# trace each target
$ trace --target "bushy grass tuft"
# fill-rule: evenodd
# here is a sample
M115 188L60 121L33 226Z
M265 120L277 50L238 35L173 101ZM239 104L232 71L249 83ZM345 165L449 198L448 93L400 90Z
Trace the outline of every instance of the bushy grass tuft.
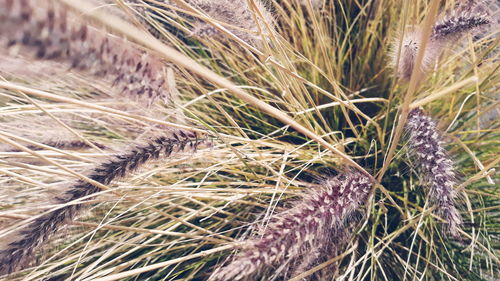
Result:
M334 178L347 169L356 170L375 184L372 191L353 207L348 237L336 251L313 251L300 259L308 265L288 268L287 259L279 254L282 264L267 265L258 277L249 275L246 280L391 280L494 280L499 274L499 194L495 169L498 165L498 58L498 32L493 24L488 28L467 30L455 37L430 61L423 61L431 40L419 41L414 54L416 67L425 63L426 72L411 71L406 80L398 77L398 60L404 55L405 35L409 26L419 26L420 34L436 34L436 23L465 2L469 6L477 1L436 1L360 0L322 1L278 0L270 1L242 0L257 28L249 30L223 22L221 18L188 1L119 0L109 1L50 0L75 17L68 20L87 24L90 32L114 39L135 54L148 54L147 60L154 58L154 69L165 81L161 90L176 98L150 100L122 93L123 79L117 86L110 77L68 65L64 60L30 54L35 43L7 40L19 25L2 25L0 37L0 149L0 246L3 251L19 238L15 234L55 211L85 204L78 217L59 222L64 226L34 250L35 259L13 274L0 276L5 280L208 280L212 273L240 255L242 247L275 226L276 214L286 214L304 195L324 187L324 178ZM411 149L412 132L403 131L408 112L421 107L435 122L444 141L442 145L458 175L452 187L457 196L456 207L463 221L452 238L442 230L448 219L438 211L428 192L428 184ZM137 155L136 146L144 153L139 169L123 164L126 173L99 170L99 175L121 174L111 181L99 181L100 190L87 190L82 200L56 200L72 189L68 182L89 180L96 168L119 155ZM158 143L145 146L152 138L180 131L205 137L207 144L194 151L180 149L172 158L156 157ZM193 36L201 23L219 36ZM494 18L499 7L487 1L480 8ZM93 52L79 58L85 65L100 61ZM66 137L85 146L58 146ZM262 6L272 12L274 24L268 24ZM6 9L1 9L0 20L10 20ZM34 38L50 38L43 28ZM251 35L259 44L242 38L242 34ZM50 120L51 126L40 126L40 120ZM129 65L134 65L147 57L141 55ZM0 0L8 6L17 1ZM149 87L134 80L135 86ZM48 136L40 139L40 129Z

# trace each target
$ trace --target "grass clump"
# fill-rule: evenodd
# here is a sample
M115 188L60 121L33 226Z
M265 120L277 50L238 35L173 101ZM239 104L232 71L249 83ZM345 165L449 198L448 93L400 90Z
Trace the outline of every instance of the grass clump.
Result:
M498 127L498 40L495 27L496 4L471 1L254 1L240 1L248 24L235 25L232 5L218 6L207 1L48 1L47 7L32 1L0 0L5 8L0 13L3 20L0 51L0 115L5 129L0 130L0 169L4 187L0 194L0 239L4 256L2 268L6 280L257 280L493 280L498 274L498 191L495 185ZM115 63L105 60L95 45L87 44L75 67L73 53L82 43L63 45L65 33L49 27L62 18L50 15L53 8L70 15L67 26L84 25L93 39L108 40L106 55L125 49L134 57L130 61L119 51ZM51 240L44 237L31 249L34 258L24 263L9 251L23 239L14 234L39 235L37 222L50 223ZM24 41L15 35L27 33L32 23L17 3L26 4L34 18L47 20L47 26ZM197 143L201 135L207 144L194 152L178 148L175 157L159 157L158 151L168 156L177 142ZM431 186L440 184L435 174L447 174L452 165L456 174L445 181L447 200ZM47 139L25 133L25 128L36 128L47 117L54 125L46 129ZM422 155L422 139L440 153L436 159ZM79 210L52 223L46 218L74 208ZM158 143L149 140L181 131L182 135ZM457 216L463 218L450 237L441 225L457 226ZM82 184L82 194L71 198L75 180ZM129 94L153 86L160 94ZM55 144L76 139L87 145L69 146ZM427 126L415 125L416 111ZM99 67L114 69L99 76ZM26 124L22 131L14 129L19 122ZM46 56L61 49L65 55ZM139 70L122 72L125 65ZM422 134L435 131L439 138Z

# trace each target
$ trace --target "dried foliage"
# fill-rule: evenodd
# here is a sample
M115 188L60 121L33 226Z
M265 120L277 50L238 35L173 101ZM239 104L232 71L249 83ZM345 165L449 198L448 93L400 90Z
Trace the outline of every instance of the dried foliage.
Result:
M0 182L0 270L5 280L311 280L492 280L500 271L498 255L498 191L494 177L497 160L498 114L498 5L492 1L456 0L409 1L199 0L49 0L0 0ZM423 32L430 36L426 49L421 50ZM418 51L423 51L422 61L417 61ZM207 148L197 146L212 139ZM197 152L182 153L188 146Z
M62 127L53 119L47 116L31 116L27 119L13 120L4 122L0 125L0 129L2 132L11 134L24 139L27 139L35 143L27 144L25 142L26 147L33 150L41 150L43 149L42 145L60 149L74 150L91 148L94 146L100 149L106 149L105 145L95 141L93 142L89 142L70 131ZM0 151L11 152L21 151L19 149L11 145L2 143L0 146Z
M272 14L266 6L259 0L252 1L255 6L249 6L249 2L245 0L190 0L182 1L166 0L153 2L151 1L141 1L129 0L129 2L136 5L141 2L145 4L140 11L148 11L147 4L155 5L156 9L151 11L173 11L169 8L174 8L185 18L190 18L188 14L181 12L187 9L195 9L207 15L213 22L208 22L200 18L200 16L191 16L193 28L189 35L198 38L214 39L228 41L229 36L223 33L214 23L220 24L236 37L255 47L261 47L262 43L262 39L266 39L272 31L275 24L275 20Z

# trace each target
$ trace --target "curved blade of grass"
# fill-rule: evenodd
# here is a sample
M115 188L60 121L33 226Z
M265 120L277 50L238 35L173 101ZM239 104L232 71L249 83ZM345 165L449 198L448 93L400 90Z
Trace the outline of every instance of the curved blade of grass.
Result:
M421 67L424 57L427 44L429 40L438 10L440 0L433 0L430 6L428 14L425 19L423 25L423 29L421 41L421 47L419 48L410 80L408 89L403 101L400 115L397 121L397 125L394 136L382 168L379 172L377 179L381 180L393 158L404 128L410 109L410 105L417 88L419 79L422 74L418 71Z

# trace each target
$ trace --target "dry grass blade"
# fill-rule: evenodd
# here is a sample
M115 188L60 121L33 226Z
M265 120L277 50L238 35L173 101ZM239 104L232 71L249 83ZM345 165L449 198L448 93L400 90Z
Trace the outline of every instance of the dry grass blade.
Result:
M378 173L377 179L380 180L384 175L389 165L393 159L394 155L404 129L410 109L410 105L413 99L414 94L417 88L417 84L421 77L421 72L419 71L423 61L428 41L429 41L433 26L438 12L439 0L433 0L428 11L426 18L423 23L420 44L411 76L408 89L403 101L403 102L395 130L394 136L385 158L383 167Z

